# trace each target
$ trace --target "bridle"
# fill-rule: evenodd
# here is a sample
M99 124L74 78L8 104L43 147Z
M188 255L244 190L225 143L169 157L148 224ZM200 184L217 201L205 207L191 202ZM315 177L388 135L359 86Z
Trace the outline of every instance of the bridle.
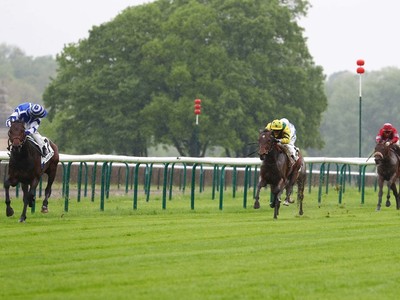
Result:
M385 158L385 155L388 155L391 150L390 146L387 146L383 143L381 143L383 150L375 151L372 156L374 156L375 162L377 164Z
M270 153L274 145L272 135L269 136L269 141L268 145L264 145L268 143L267 142L263 143L265 142L262 143L263 145L261 146L261 140L265 140L267 138L266 136L267 132L263 131L265 132L261 132L259 139L259 149L258 153L260 157L260 158L262 161L265 157L267 155Z
M12 151L16 151L14 150L20 151L26 141L26 136L25 132L21 135L11 136L11 127L8 133L8 145L7 150Z

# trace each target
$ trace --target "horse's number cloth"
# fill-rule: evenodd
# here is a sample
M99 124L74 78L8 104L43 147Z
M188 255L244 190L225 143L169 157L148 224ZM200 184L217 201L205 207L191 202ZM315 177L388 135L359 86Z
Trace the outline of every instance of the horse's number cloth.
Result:
M43 137L45 142L46 148L49 150L46 156L44 158L42 155L41 159L41 163L42 167L51 159L54 154L54 151L49 142L49 139L45 137ZM37 143L32 137L28 136L27 138L35 144L38 148L41 153L42 151L43 150L39 149L40 147Z

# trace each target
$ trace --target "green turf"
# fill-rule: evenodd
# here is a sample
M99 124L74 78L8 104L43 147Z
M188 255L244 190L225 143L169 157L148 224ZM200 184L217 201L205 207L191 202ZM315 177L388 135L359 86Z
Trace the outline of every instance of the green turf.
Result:
M279 219L273 220L273 211L268 205L269 191L262 191L261 209L254 211L250 194L247 208L243 208L242 197L240 193L233 199L226 191L223 210L219 210L218 199L210 200L210 192L196 194L195 210L190 210L190 193L182 194L175 192L172 200L168 200L166 210L162 209L160 193L153 193L148 203L140 196L137 210L132 210L132 195L114 197L106 200L104 211L100 211L98 198L93 202L84 197L80 203L71 198L68 212L64 212L64 199L51 200L48 215L28 212L27 223L18 223L21 207L21 199L12 199L16 215L6 219L4 200L0 205L0 299L394 299L398 297L400 239L399 234L400 213L394 206L375 212L377 198L375 190L367 189L365 204L360 204L360 194L354 189L347 189L340 206L335 190L324 196L319 207L315 188L311 194L306 193L304 215L298 217L296 205L281 208Z

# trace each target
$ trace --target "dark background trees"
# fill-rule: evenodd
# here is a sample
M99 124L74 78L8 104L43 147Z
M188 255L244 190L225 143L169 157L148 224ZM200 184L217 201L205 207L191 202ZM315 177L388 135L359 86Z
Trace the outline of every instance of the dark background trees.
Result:
M312 156L330 156L357 157L359 153L359 76L350 72L341 72L330 75L326 83L326 92L328 100L328 109L324 112L320 130L322 136L325 142L325 147L319 150L315 149L309 149L308 154ZM378 71L368 72L362 76L362 112L361 110L362 127L361 156L368 157L374 149L375 141L375 137L384 123L390 122L400 130L400 108L399 104L400 94L400 71L398 68L388 67Z
M210 147L220 147L229 156L246 156L250 151L248 144L254 142L257 136L257 130L275 118L287 117L296 124L299 136L298 145L303 148L318 148L324 146L319 132L314 128L319 128L322 114L327 107L322 69L315 65L306 45L302 29L296 22L297 18L306 14L307 1L224 1L220 0L202 1L162 1L128 8L110 22L93 28L88 38L74 45L67 45L61 54L57 56L58 70L57 75L44 93L44 101L50 112L50 119L54 120L55 139L63 151L71 153L112 153L144 156L150 146L160 144L173 146L181 156L204 156ZM202 113L198 129L194 123L193 102L195 98L202 98ZM198 142L199 147L192 146Z
M224 3L215 2L212 8L204 7L197 1L195 6L173 7L160 3L149 9L147 5L126 10L113 21L93 29L89 37L78 44L67 46L58 58L58 72L56 73L56 61L50 56L28 58L20 48L0 44L0 87L7 91L8 110L24 100L40 101L45 87L52 119L51 126L47 118L43 120L41 131L61 145L61 151L65 153L93 153L97 152L146 155L150 149L152 155L174 155L204 153L221 156L243 156L250 152L246 144L256 141L257 129L273 118L285 116L292 120L298 128L298 144L308 156L358 156L358 119L359 115L358 75L350 72L333 73L323 82L319 67L313 66L311 57L305 60L312 67L302 68L292 48L285 49L277 37L270 42L267 33L258 33L260 39L253 38L257 43L252 47L250 32L259 30L267 20L245 17L255 9L236 7L234 1L222 12L214 12L215 5ZM382 123L389 122L400 128L398 104L400 69L388 67L379 71L367 72L363 77L362 124L362 155L367 158L373 149L375 136ZM200 117L200 147L196 149L196 128L194 124L193 101L196 97L203 99L203 113ZM220 29L221 19L213 19L214 15L230 15ZM236 21L242 25L225 34L223 28L234 27ZM157 153L149 146L161 144L169 148L158 147ZM207 43L203 43L207 32L212 32ZM304 56L310 56L302 41ZM195 42L188 38L194 35L200 38ZM273 35L273 29L263 29ZM50 77L55 79L49 86ZM258 24L253 29L252 22ZM231 53L241 53L237 57ZM297 38L303 40L300 33ZM261 46L267 40L268 45Z
M51 76L55 76L57 64L51 56L35 57L26 56L24 52L17 47L4 44L0 44L0 87L6 90L8 97L8 103L10 107L13 107L24 101L33 101L42 103L42 94L46 86L49 84Z

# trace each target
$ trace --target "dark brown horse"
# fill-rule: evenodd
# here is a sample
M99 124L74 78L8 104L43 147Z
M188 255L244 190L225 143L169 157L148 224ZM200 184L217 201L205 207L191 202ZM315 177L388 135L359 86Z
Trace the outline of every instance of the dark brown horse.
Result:
M374 155L375 163L377 168L378 180L379 191L378 192L378 201L376 210L379 211L381 207L383 191L383 185L386 180L387 184L388 190L387 196L386 205L388 207L391 205L390 200L390 190L392 190L394 195L396 199L396 208L400 210L400 202L399 195L397 190L396 183L400 175L400 167L399 158L395 152L394 153L393 145L382 142L381 143L377 143L374 151Z
M287 191L286 200L290 201L290 196L293 191L294 184L297 183L297 201L299 208L299 215L303 215L303 205L304 191L306 179L306 166L303 158L299 150L299 157L293 166L290 167L289 159L275 139L271 131L264 130L260 132L259 139L258 138L259 149L258 153L260 158L263 162L260 171L260 178L257 187L254 206L256 209L260 207L259 200L260 189L268 184L270 185L273 198L270 205L274 210L274 218L276 219L279 214L280 202L280 197L285 188Z
M31 208L35 200L36 189L42 175L46 173L48 177L48 181L45 191L45 198L43 201L41 210L44 214L48 212L48 199L51 194L51 188L56 175L59 158L58 147L50 140L50 144L54 151L54 154L43 166L41 162L41 153L38 147L26 136L25 131L24 122L16 121L12 123L8 133L8 149L11 153L10 156L8 172L8 178L5 179L4 184L6 199L6 214L8 217L13 216L14 211L11 206L11 202L9 194L10 185L14 187L20 182L23 193L23 210L19 220L21 222L26 221L26 213L28 204Z

